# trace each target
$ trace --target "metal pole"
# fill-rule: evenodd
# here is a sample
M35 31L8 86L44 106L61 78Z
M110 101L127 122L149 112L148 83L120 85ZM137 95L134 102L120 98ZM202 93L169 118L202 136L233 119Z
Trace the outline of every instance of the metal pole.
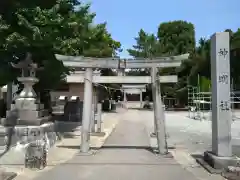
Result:
M103 104L99 103L97 105L97 133L100 133L101 131L101 124L102 118L101 120L102 114L102 105Z
M163 107L161 96L160 80L158 79L156 79L155 87L154 89L156 96L155 108L156 112L155 111L157 119L156 120L156 134L158 145L158 149L159 153L164 155L168 153L166 138L165 125L165 119ZM155 71L157 72L157 70L155 67ZM157 74L156 72L156 76L157 78Z
M83 118L81 136L81 143L80 150L82 153L86 153L89 151L90 147L90 130L92 107L92 97L93 93L92 82L93 73L92 68L86 68L85 74L84 87L84 95L83 114Z

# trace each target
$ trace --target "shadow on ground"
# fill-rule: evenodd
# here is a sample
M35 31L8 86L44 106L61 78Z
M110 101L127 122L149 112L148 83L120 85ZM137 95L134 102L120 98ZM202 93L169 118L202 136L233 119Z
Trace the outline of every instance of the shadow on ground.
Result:
M109 114L116 114L118 112L116 111L104 111L104 113Z
M114 149L130 150L134 149L135 150L145 150L155 154L159 154L157 148L155 148L148 146L123 146L125 145L118 146L120 145L115 146L107 145L106 147L106 145L99 148L100 147L91 147L92 150L98 150L111 149L115 150ZM60 148L75 149L80 149L80 145L78 146L67 146L59 145L61 146L56 146ZM175 147L170 147L167 149L175 149ZM172 158L172 156L168 156L171 158Z
M152 107L151 109L142 108L134 107L128 107L129 110L135 110L148 111L153 111Z
M80 135L81 134L76 134L76 132L81 131L78 129L82 126L82 122L73 122L59 121L55 121L55 131L59 133L58 134L62 137L60 138L73 138Z

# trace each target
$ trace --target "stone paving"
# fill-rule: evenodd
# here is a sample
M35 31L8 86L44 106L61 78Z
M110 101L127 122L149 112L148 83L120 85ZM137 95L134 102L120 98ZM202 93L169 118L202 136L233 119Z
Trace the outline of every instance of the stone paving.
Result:
M55 147L51 148L49 152L48 153L48 165L45 169L38 171L40 170L29 170L24 168L24 152L22 149L12 148L10 151L0 158L0 166L7 171L10 171L15 172L19 175L14 179L19 180L29 180L34 178L45 173L54 168L58 165L63 163L74 157L75 154L79 152L80 142L81 142L80 133L78 133L82 130L78 127L77 131L73 132L72 136L64 139L58 143L57 143ZM118 122L117 116L113 113L111 114L103 114L102 117L103 121L102 126L103 129L106 134L102 137L96 136L92 136L90 141L91 145L97 148L101 147L101 146L105 140L107 138Z
M193 180L197 179L202 180L220 180L225 179L218 175L212 175L208 173L201 167L197 163L191 154L201 154L206 150L211 148L211 121L200 121L187 118L188 112L166 112L166 124L168 136L168 143L169 147L176 147L170 150L175 159L158 156L149 151L149 146L156 147L156 139L148 137L153 128L153 111L123 110L120 112L103 114L103 124L106 137L99 137L93 136L91 139L91 146L96 147L104 146L94 155L90 156L81 156L78 154L80 141L80 129L75 134L75 138L66 138L49 151L48 167L41 171L27 170L23 168L23 153L21 150L17 151L13 149L0 158L0 166L4 167L7 171L13 171L18 173L16 180L66 179L67 178L72 180L77 179L101 180L116 179L122 180L135 179L159 179L159 177L170 180L180 179L178 178ZM235 149L239 149L239 137L240 121L234 121L232 127L232 134L234 141L234 145ZM108 137L114 127L114 132Z
M177 149L171 151L176 159L168 158L153 154L149 149L149 147L154 145L154 141L150 139L149 134L152 129L153 116L152 112L132 110L116 115L121 117L119 122L115 129L98 152L94 155L90 156L81 156L80 154L76 154L72 159L59 165L35 178L33 180L42 180L48 179L55 180L68 179L75 180L73 179L104 180L129 180L145 180L149 179L153 180L157 179L176 180L180 178L186 180L195 180L199 179L204 180L223 180L222 176L212 175L208 174L203 168L196 164L194 160L190 155L188 151L184 151L189 147L180 148L177 145ZM171 136L174 135L170 131L169 132L169 143L172 143ZM185 137L181 136L182 137L175 137L179 140ZM176 116L178 121L180 116ZM188 145L183 143L183 146ZM185 141L189 141L186 138Z
M173 154L174 158L182 167L190 172L199 179L204 180L220 180L225 179L218 175L210 174L197 163L195 159L192 155L202 155L204 151L211 149L211 125L205 122L197 121L187 118L187 112L166 112L166 123L168 139L167 138L168 146L172 148L168 150ZM153 118L153 112L149 111L141 115L147 118ZM149 121L146 121L146 126L152 131L153 122ZM155 138L151 138L151 146L155 148L157 143Z

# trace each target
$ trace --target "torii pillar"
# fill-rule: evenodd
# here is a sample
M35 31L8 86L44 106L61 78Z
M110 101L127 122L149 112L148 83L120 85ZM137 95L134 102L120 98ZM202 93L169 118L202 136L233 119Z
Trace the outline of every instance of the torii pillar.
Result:
M82 129L81 138L81 142L80 149L81 153L88 153L90 148L90 131L92 112L92 107L93 89L92 84L93 76L93 72L92 68L86 68L85 72L84 87L84 95L83 112Z

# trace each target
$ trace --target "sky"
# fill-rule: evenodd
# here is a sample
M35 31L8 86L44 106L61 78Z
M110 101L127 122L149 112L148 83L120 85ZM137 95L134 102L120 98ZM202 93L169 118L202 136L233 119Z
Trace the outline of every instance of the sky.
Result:
M202 37L209 38L214 33L223 31L226 29L231 29L235 32L240 26L240 0L163 0L121 0L84 0L91 3L91 11L96 13L95 23L107 22L107 29L112 35L113 39L121 42L123 51L120 55L123 59L129 57L126 49L131 48L135 43L134 37L136 37L141 28L150 33L156 33L160 23L175 20L184 20L195 24L196 40Z

